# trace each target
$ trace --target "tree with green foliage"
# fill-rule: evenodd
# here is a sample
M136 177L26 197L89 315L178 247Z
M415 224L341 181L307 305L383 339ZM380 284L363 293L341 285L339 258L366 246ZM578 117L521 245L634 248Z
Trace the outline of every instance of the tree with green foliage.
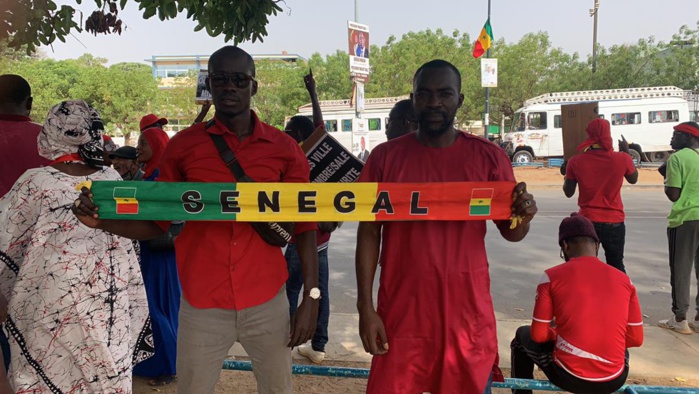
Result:
M212 37L223 35L226 41L233 40L236 44L246 41L262 41L267 34L266 26L269 22L269 17L283 11L279 4L282 0L241 0L219 1L184 0L93 0L97 9L90 15L86 17L74 6L82 4L83 0L62 1L60 7L54 0L6 0L7 5L0 9L0 41L7 40L9 47L15 48L25 47L28 52L33 52L41 45L49 45L58 40L65 42L65 38L74 31L86 31L93 34L121 34L124 24L118 13L129 3L135 3L143 13L143 19L149 19L157 15L161 21L174 18L180 14L186 14L187 18L197 22L195 31L204 30Z
M256 66L256 74L258 82L258 92L253 98L252 105L262 119L266 122L283 130L285 118L296 113L298 107L308 102L308 95L304 87L303 77L308 71L307 64L303 62L290 64L285 62L271 61L257 61Z
M107 59L97 58L88 53L77 59L56 61L52 59L38 59L24 58L0 66L0 73L11 73L22 75L31 84L34 101L32 117L35 121L42 123L49 109L57 103L63 100L79 98L85 100L99 111L105 123L113 128L121 129L127 139L130 132L138 129L138 122L141 116L152 111L153 104L156 100L158 91L157 82L152 78L151 69L148 65L133 63L121 63L106 67Z

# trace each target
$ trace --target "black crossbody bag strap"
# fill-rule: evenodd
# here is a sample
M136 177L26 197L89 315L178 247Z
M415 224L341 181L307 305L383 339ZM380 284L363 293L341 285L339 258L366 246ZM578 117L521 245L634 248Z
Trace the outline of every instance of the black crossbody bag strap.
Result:
M262 238L266 242L275 246L284 247L292 238L294 223L290 222L280 223L275 222L265 223L250 222L250 224ZM255 181L246 175L239 162L222 135L210 133L208 133L216 147L221 158L235 177L237 182L246 182L250 183ZM206 124L206 130L215 124L213 119Z
M209 133L209 135L216 147L221 158L236 178L237 181L244 182L250 182L251 180L245 173L239 162L222 135ZM206 124L207 130L212 124L213 120Z

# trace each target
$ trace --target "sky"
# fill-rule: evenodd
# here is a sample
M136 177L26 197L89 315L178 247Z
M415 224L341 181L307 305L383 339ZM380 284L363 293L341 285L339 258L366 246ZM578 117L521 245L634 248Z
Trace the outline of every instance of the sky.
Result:
M119 15L128 28L120 35L94 36L85 32L69 36L66 43L57 42L51 47L41 47L46 56L58 59L76 58L85 53L108 59L110 64L121 62L142 62L154 55L207 55L226 44L222 37L212 38L203 31L193 32L196 23L183 16L162 22L156 17L144 21L136 3L129 1L125 9ZM281 5L285 12L271 18L267 27L268 35L263 42L240 44L242 48L253 54L277 54L283 51L309 58L313 53L330 54L338 50L347 51L347 20L354 20L354 0L287 0ZM407 32L441 29L449 35L455 28L476 38L487 18L487 0L358 0L358 21L370 27L370 40L372 45L383 45L392 34L398 38ZM509 42L517 41L528 32L547 31L554 45L569 53L577 52L584 56L591 54L592 44L593 20L588 14L595 0L492 0L491 23L495 39L504 38ZM661 41L668 41L684 24L696 29L699 16L699 0L666 0L661 3L642 2L638 0L600 0L598 28L598 42L606 48L615 44L634 43L640 38L654 37ZM96 9L93 0L85 0L80 8L86 16ZM59 0L59 4L75 4L75 1Z

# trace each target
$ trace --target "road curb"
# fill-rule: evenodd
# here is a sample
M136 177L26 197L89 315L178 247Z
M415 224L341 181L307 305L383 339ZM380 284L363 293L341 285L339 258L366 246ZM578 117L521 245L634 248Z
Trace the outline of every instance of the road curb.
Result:
M530 190L562 190L563 183L562 182L559 184L545 184L527 183L527 188ZM636 190L663 190L665 185L659 185L651 184L649 185L624 185L621 190L627 190L631 191Z

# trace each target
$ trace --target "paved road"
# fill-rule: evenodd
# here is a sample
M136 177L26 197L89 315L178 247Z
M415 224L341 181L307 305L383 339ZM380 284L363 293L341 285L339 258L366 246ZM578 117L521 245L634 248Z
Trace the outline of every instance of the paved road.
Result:
M539 207L539 212L526 239L519 243L510 243L502 239L491 222L488 229L487 244L491 267L492 293L498 318L527 319L531 317L534 300L534 291L542 272L547 268L560 263L557 241L558 226L562 218L577 210L577 197L568 200L559 190L533 191ZM626 207L627 221L626 268L638 290L646 323L654 324L658 320L668 318L670 314L669 268L667 260L666 217L670 205L660 189L642 190L624 190L623 196ZM356 223L347 223L334 234L330 246L330 270L331 312L342 313L356 313L356 288L354 265ZM692 286L692 295L696 290L696 286Z

